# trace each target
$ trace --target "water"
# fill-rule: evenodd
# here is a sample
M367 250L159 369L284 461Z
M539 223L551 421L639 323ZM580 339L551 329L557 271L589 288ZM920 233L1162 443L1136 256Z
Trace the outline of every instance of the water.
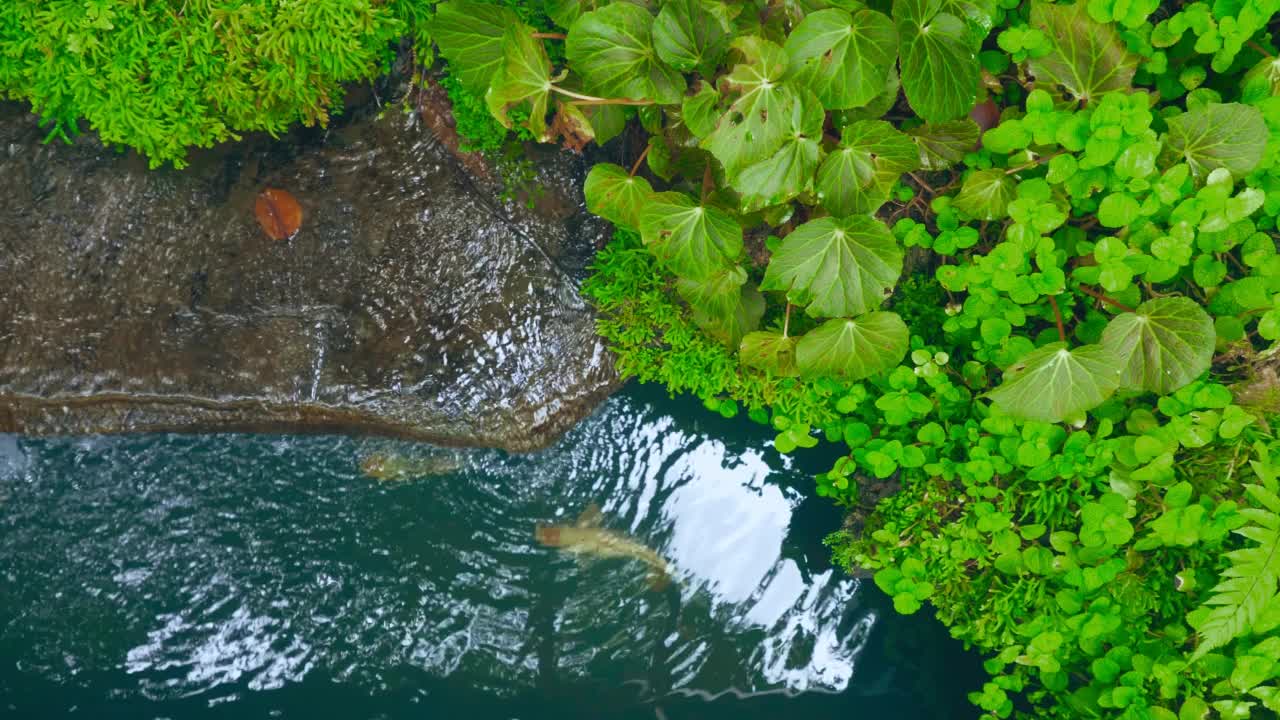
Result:
M330 436L152 435L47 439L0 437L0 717L233 717L452 718L772 718L798 711L806 718L976 718L962 695L976 685L977 664L926 618L897 618L874 586L831 569L820 536L839 524L839 513L823 499L806 499L812 470L766 449L767 434L744 421L724 421L691 404L633 389L616 396L549 450L521 457L483 450L443 456L421 445ZM569 522L592 502L602 506L605 526L654 547L672 563L674 583L662 593L650 590L641 563L615 560L584 564L532 541L535 522ZM385 451L424 459L449 472L405 481L377 481L360 473L362 459Z

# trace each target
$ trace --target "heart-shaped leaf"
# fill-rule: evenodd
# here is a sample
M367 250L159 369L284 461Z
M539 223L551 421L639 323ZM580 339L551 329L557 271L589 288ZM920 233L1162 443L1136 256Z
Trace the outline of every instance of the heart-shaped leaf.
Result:
M693 317L695 323L714 338L731 347L737 347L744 336L757 328L765 308L765 301L760 292L748 283L741 288L732 305L731 312L720 314L713 314L695 307Z
M640 230L641 224L641 212L653 198L655 193L648 181L643 178L630 176L627 170L617 165L600 162L592 167L584 183L584 193L588 210L618 225Z
M742 196L742 211L746 213L787 202L801 193L812 189L814 175L821 153L820 141L822 136L824 113L817 99L809 91L801 89L796 93L796 101L790 105L786 125L786 133L780 146L772 155L742 168L730 178L730 183Z
M1126 91L1130 89L1139 58L1128 50L1115 25L1095 21L1089 15L1086 0L1078 0L1073 4L1050 3L1043 0L1032 0L1030 17L1031 25L1041 30L1052 42L1053 50L1046 55L1030 59L1028 65L1037 85L1055 96L1087 104L1110 91Z
M747 280L747 273L741 265L732 265L698 280L682 277L677 278L676 287L678 292L695 310L711 317L728 317L737 311L742 295L741 290Z
M502 6L466 0L451 0L437 5L435 15L429 23L429 30L441 53L450 62L450 72L466 87L476 93L486 92L494 75L504 60L503 39L506 28L519 25L519 19L512 11Z
M896 313L879 311L855 319L841 318L829 320L800 338L796 347L796 361L801 374L812 377L826 375L839 376L852 380L862 379L896 366L901 362L908 348L909 333L905 324Z
M1215 345L1215 331L1212 319L1197 302L1183 297L1157 298L1139 305L1135 312L1127 312L1113 318L1103 332L1102 341L1121 361L1120 386L1125 389L1150 391L1160 394L1168 394L1188 384L1210 367Z
M697 138L705 138L713 132L716 128L719 117L719 105L720 95L709 82L699 82L693 93L686 95L683 99L681 109L681 116L686 127Z
M865 105L883 91L885 75L893 65L898 52L898 36L890 17L870 9L861 9L852 14L842 9L833 8L810 13L793 30L786 40L785 49L789 59L788 77L812 89L826 109L844 109Z
M843 218L826 217L804 223L786 237L771 259L761 286L763 290L784 291L792 303L808 307L808 314L820 317L839 317L860 315L878 307L891 292L901 273L903 265L903 252L897 241L882 222L865 215L856 215Z
M1241 179L1255 168L1262 159L1269 136L1268 128L1261 112L1255 107L1238 103L1213 103L1167 119L1168 132L1165 138L1169 153L1179 160L1185 160L1196 177L1202 180L1215 169L1225 168L1237 179Z
M778 376L787 377L798 375L798 369L796 363L796 338L787 336L775 331L758 331L747 334L742 340L739 350L739 358L742 365L770 372Z
M661 104L678 104L685 89L684 75L660 62L653 44L652 35L653 16L643 8L627 2L618 2L581 15L572 25L566 39L566 56L570 64L583 78L587 91L601 96L651 100Z
M857 213L873 213L888 199L889 193L903 173L916 169L919 163L919 152L910 138L894 129L888 122L877 120L861 120L845 126L840 146L825 159L817 173L816 188L822 206L834 215L841 216Z
M503 41L504 59L492 78L486 97L488 109L505 127L511 128L514 124L507 113L518 106L528 110L528 128L539 140L547 136L546 116L551 88L551 65L543 43L533 37L531 28L517 22L507 26Z
M682 193L664 192L654 196L641 212L640 224L643 240L652 252L676 275L695 280L704 279L733 265L743 250L743 232L741 226L732 216L715 207L699 205Z
M772 156L784 142L798 97L791 85L781 82L787 66L786 55L780 46L755 36L747 36L736 39L731 46L743 58L721 82L723 91L737 97L728 110L721 115L714 130L703 140L702 145L720 161L729 176L734 176L744 167Z
M1120 361L1111 350L1102 345L1085 345L1069 351L1065 343L1053 343L1033 351L1005 370L1003 382L987 394L1005 412L1017 418L1047 422L1058 422L1078 415L1101 404L1116 391L1120 382Z
M1008 216L1008 207L1015 197L1016 186L1014 180L1002 169L995 168L971 173L965 180L960 191L953 200L954 207L979 220L994 220Z
M973 120L965 119L927 124L906 131L918 147L921 167L926 170L933 171L944 170L960 162L967 153L971 152L976 148L980 134L979 128Z
M977 54L978 45L965 21L943 10L941 0L894 0L893 14L901 41L901 65L903 86L912 108L926 121L944 121L961 117L968 113L975 99L980 75Z
M666 0L653 25L653 41L660 59L672 67L687 72L697 71L706 76L711 76L729 46L732 36L729 12L723 3L712 0Z

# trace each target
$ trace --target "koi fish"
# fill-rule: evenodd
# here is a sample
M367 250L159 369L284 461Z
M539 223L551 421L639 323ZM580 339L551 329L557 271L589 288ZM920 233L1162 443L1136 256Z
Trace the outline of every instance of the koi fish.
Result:
M578 556L581 561L592 557L603 559L623 558L642 562L648 569L648 580L653 591L662 591L670 582L668 563L653 550L624 534L599 527L603 517L598 505L593 504L588 506L573 525L536 525L534 537L542 545L559 549Z
M366 476L383 481L396 481L422 477L444 475L458 471L462 466L462 459L458 454L449 452L440 452L418 457L379 452L366 456L361 462L361 470Z

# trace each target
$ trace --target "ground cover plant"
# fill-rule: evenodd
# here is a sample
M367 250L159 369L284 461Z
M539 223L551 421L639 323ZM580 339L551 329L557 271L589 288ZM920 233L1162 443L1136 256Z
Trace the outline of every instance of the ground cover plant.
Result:
M596 164L586 180L587 206L621 228L587 286L625 373L702 396L710 409L774 424L780 452L833 441L848 450L818 481L818 492L856 508L861 479L893 480L902 488L832 542L838 560L871 571L902 613L931 602L955 635L987 652L991 681L971 698L990 717L1252 718L1280 713L1280 506L1277 446L1267 420L1278 398L1269 359L1280 336L1280 265L1275 240L1280 73L1271 34L1273 3L974 2L929 0L733 3L693 0L550 3L555 33L524 26L502 8L452 0L440 5L431 35L496 119L546 142L608 142L630 121L644 127L648 145L625 165Z

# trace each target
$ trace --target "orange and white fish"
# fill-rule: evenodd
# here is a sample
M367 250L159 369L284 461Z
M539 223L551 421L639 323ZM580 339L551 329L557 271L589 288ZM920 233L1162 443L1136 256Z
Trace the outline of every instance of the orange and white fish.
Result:
M536 525L534 538L543 545L576 555L581 559L597 558L606 559L620 558L640 561L649 569L648 579L653 590L661 591L669 584L671 579L668 564L658 553L625 534L599 527L603 517L597 505L589 505L573 525Z

